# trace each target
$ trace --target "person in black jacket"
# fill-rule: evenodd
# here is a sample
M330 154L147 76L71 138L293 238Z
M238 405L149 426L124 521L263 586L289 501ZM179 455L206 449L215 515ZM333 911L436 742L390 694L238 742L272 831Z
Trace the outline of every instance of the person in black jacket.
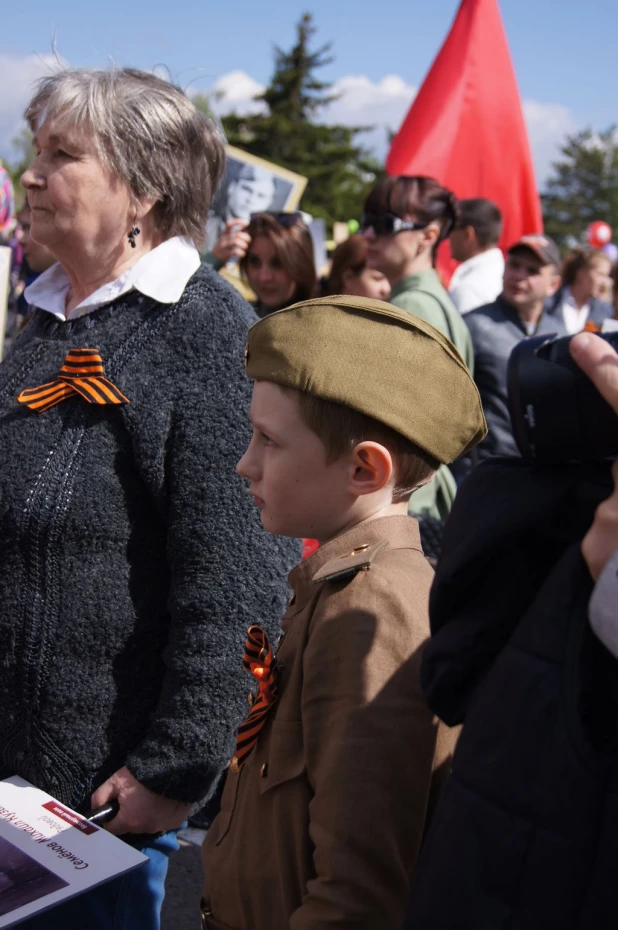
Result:
M595 588L589 609L590 622L595 633L614 656L618 659L618 461L613 464L614 491L596 511L593 524L582 543L582 553L595 584ZM583 333L571 342L571 353L580 367L593 381L596 387L618 416L618 355L606 342Z
M66 70L44 79L27 110L38 156L22 177L32 212L31 236L59 259L26 290L33 316L0 370L0 629L3 646L0 682L0 777L18 774L80 812L117 798L120 813L106 826L148 853L149 865L22 925L52 929L158 928L167 859L189 809L211 795L232 748L234 730L246 700L238 658L248 626L260 619L274 630L285 593L280 574L298 560L298 546L264 534L234 467L248 441L246 421L251 392L242 365L247 328L256 318L246 303L212 269L201 267L195 242L201 244L211 195L224 165L224 148L216 132L179 89L149 73L127 70L92 71Z
M443 555L430 596L431 638L422 663L423 690L431 709L448 724L465 724L454 757L453 772L440 801L416 870L405 930L493 930L498 927L528 930L613 930L616 924L614 881L618 830L618 662L602 643L614 646L618 611L616 600L617 497L608 462L533 467L522 460L495 460L481 464L459 493L445 535ZM618 355L605 344L584 334L572 342L572 355L618 412ZM603 612L594 633L595 615L588 609Z

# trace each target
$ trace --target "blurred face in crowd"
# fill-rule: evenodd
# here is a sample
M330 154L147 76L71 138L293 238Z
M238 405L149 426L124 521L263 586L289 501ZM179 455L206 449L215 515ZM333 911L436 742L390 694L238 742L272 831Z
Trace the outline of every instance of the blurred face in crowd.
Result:
M405 230L389 235L377 235L371 226L363 232L367 244L367 267L383 274L392 286L397 283L405 276L432 267L432 249L439 235L439 225L432 223L423 230ZM414 221L414 217L406 216L401 219Z
M277 383L258 381L254 384L250 415L253 431L250 444L237 466L237 473L250 481L250 490L256 505L260 510L262 525L271 533L285 536L314 538L324 541L337 532L341 524L349 479L349 464L345 456L328 465L325 443L304 423L295 391L282 389Z
M247 256L247 277L250 285L260 302L269 309L275 310L287 305L292 301L296 288L296 283L288 271L284 268L272 242L265 236L256 236L252 241Z
M476 234L472 226L456 227L451 232L449 237L451 249L451 253L454 260L461 262L466 261L475 256L480 250Z
M46 247L35 242L31 235L31 212L30 207L26 204L21 210L18 217L23 234L22 241L23 252L29 267L34 272L39 273L45 270L56 262L56 258Z
M236 218L249 219L252 213L264 212L268 209L272 201L274 193L274 181L271 175L264 171L255 173L249 177L241 177L237 180L230 183L228 190L228 213L230 217Z
M105 257L123 241L134 217L134 209L128 188L103 167L95 152L93 141L83 134L69 128L56 128L45 123L35 134L36 159L22 176L21 183L27 191L31 215L31 236L40 245L44 245L57 257L70 263L77 253Z
M585 302L593 298L598 299L607 299L611 281L611 263L609 259L599 256L590 267L581 268L577 273L573 287Z
M388 279L377 269L366 267L359 273L355 273L353 269L347 269L342 275L343 294L359 297L364 297L387 301L390 294L391 288Z
M522 311L531 310L541 306L544 300L554 294L560 283L560 278L553 264L543 264L542 260L532 251L524 247L510 252L507 257L505 266L503 295L510 304L517 309Z

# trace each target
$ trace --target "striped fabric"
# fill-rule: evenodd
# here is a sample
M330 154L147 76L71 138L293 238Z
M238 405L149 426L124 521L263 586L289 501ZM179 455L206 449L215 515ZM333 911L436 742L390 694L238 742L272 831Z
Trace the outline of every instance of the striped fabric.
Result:
M269 712L278 699L278 670L277 661L267 636L263 629L257 625L253 625L248 632L242 666L254 675L259 684L259 693L251 698L251 710L246 720L238 729L235 754L230 764L232 771L238 772L255 746L260 732L266 721Z
M71 349L61 369L57 380L36 387L23 390L17 398L18 402L26 404L32 410L42 413L64 400L76 394L92 404L106 405L110 404L114 405L129 404L130 402L111 381L104 377L104 366L99 350L92 348Z

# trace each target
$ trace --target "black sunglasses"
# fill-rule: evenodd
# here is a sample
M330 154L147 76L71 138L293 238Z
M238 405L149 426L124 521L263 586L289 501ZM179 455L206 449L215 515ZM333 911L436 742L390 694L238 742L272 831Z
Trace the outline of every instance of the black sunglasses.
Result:
M262 216L267 216L271 217L281 226L288 229L293 227L300 221L302 221L302 213L298 212L289 213L282 211L262 211L258 213L253 213L249 216L251 221Z
M418 230L425 229L429 224L429 222L421 222L405 221L393 214L389 213L364 213L361 219L360 226L361 233L373 228L375 235L393 235L402 231L409 230Z

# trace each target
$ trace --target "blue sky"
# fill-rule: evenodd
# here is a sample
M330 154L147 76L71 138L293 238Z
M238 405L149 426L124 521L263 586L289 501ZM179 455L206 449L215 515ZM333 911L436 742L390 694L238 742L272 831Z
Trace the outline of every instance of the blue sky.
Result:
M174 79L196 91L210 89L225 75L242 73L258 85L267 81L271 72L273 45L289 47L294 37L294 24L305 8L313 12L319 30L317 41L333 40L334 63L322 72L322 78L339 82L352 76L365 78L364 91L372 100L367 110L355 86L356 115L391 125L402 117L447 32L459 0L391 0L387 3L367 0L314 0L310 3L282 0L221 2L186 0L107 0L98 4L74 0L28 0L27 4L6 0L2 10L0 45L0 153L5 153L16 121L16 107L24 104L36 67L32 55L49 56L54 35L58 51L72 66L102 66L109 60L145 68L165 63ZM618 3L614 0L501 0L501 8L530 128L537 165L545 172L550 155L565 131L589 124L600 130L618 121L618 60L615 48L618 35ZM388 75L396 75L402 83L396 107L391 89L379 84ZM332 118L342 118L341 104Z

